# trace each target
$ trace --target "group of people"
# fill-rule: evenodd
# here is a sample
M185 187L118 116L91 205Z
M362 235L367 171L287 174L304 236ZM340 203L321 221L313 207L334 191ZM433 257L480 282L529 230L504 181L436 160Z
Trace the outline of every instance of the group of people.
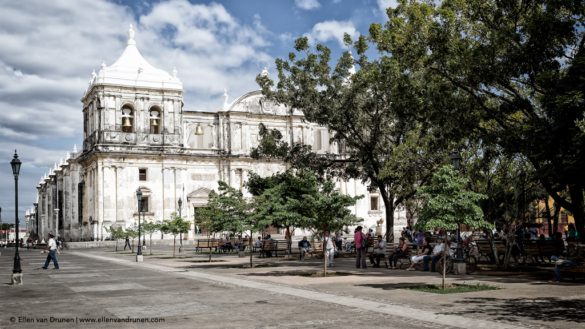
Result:
M411 237L416 248L415 254L411 256L411 244L410 240L404 232L399 239L398 245L387 256L387 243L380 234L377 237L377 241L373 243L373 250L369 255L370 264L375 268L379 268L381 260L388 257L390 269L397 269L399 258L410 258L410 265L406 270L414 270L416 265L422 262L424 271L436 271L436 265L443 255L447 247L442 238L438 239L434 247L431 248L430 241L430 237L418 233ZM368 234L364 234L361 225L355 229L354 238L356 249L356 268L367 268L366 259L367 251L371 244L368 240Z
M337 242L337 238L332 236L328 230L323 233L323 243L325 256L327 260L327 266L332 267L334 266L334 262L335 254L339 248L339 244ZM299 256L299 260L304 261L306 253L310 254L314 252L311 243L308 241L306 235L298 242Z

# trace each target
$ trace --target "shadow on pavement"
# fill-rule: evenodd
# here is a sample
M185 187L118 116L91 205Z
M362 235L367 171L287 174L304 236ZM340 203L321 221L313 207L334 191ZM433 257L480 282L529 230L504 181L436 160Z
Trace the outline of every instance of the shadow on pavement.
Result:
M249 263L225 263L225 261L215 261L214 263L212 259L212 264L206 261L202 262L198 261L194 261L195 265L184 266L181 268L190 269L200 269L204 268L219 269L249 269ZM270 268L289 267L293 266L298 267L314 267L316 264L304 263L295 264L285 263L271 263L254 263L252 268Z
M240 274L247 276L270 276L272 277L277 276L293 276L316 277L321 277L317 275L315 275L323 272L318 270L301 271L295 270L289 271L276 271L260 273L250 273ZM332 277L337 276L345 276L356 275L355 273L343 272L336 272L332 271L328 272L328 276Z
M461 315L469 316L475 314L482 314L490 316L495 320L503 320L515 322L521 322L523 317L547 322L564 321L578 323L585 323L585 299L563 299L551 297L547 298L525 299L526 298L508 299L474 297L472 298L463 298L459 303L466 305L465 309L459 310L455 312L446 312L442 314Z

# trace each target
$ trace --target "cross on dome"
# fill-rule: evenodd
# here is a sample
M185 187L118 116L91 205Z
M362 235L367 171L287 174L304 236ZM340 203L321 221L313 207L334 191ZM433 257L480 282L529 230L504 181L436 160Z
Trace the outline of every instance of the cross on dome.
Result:
M136 41L134 40L135 32L132 24L130 24L128 32L128 40L127 44L130 45L136 45Z

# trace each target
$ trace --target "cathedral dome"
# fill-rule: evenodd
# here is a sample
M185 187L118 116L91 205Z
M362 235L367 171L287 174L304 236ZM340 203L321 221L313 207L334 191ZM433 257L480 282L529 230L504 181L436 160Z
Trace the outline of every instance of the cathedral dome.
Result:
M147 62L141 54L136 46L136 42L134 39L134 31L131 24L128 34L128 40L127 47L119 58L111 66L102 65L100 70L97 74L94 72L90 81L90 88L95 85L116 85L134 87L181 90L182 92L183 87L181 82L176 75L176 70L174 70L172 75L163 70L156 68Z

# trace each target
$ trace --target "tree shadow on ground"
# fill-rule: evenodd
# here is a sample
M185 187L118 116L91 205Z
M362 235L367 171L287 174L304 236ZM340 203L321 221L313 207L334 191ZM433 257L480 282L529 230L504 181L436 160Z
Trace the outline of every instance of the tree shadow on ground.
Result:
M403 282L401 283L394 283L372 284L365 284L357 285L355 286L362 287L366 287L378 289L389 290L403 289L407 289L424 285L424 283Z
M221 260L213 262L213 259L211 263L204 261L192 261L195 265L184 266L181 268L190 269L200 269L204 268L223 269L249 269L250 267L249 263L240 263L236 264L232 263L224 263L226 262ZM292 265L289 263L274 263L271 262L267 263L254 263L252 268L269 268L288 267L292 266L299 267L314 267L314 264L306 263L301 263Z
M475 314L483 314L491 317L495 320L502 320L516 322L522 322L522 318L528 318L547 322L562 321L578 323L585 323L585 299L564 299L553 297L530 299L523 298L507 299L472 297L470 298L464 298L458 302L466 305L465 309L458 310L453 312L444 312L444 314L469 316Z
M240 274L246 276L272 276L270 277L278 276L276 277L283 276L292 276L315 277L323 277L318 275L323 271L315 270L302 271L296 270L292 270L290 271L276 271L260 273L252 273ZM346 276L355 275L357 274L346 272L336 272L332 271L328 273L327 277L340 276Z

